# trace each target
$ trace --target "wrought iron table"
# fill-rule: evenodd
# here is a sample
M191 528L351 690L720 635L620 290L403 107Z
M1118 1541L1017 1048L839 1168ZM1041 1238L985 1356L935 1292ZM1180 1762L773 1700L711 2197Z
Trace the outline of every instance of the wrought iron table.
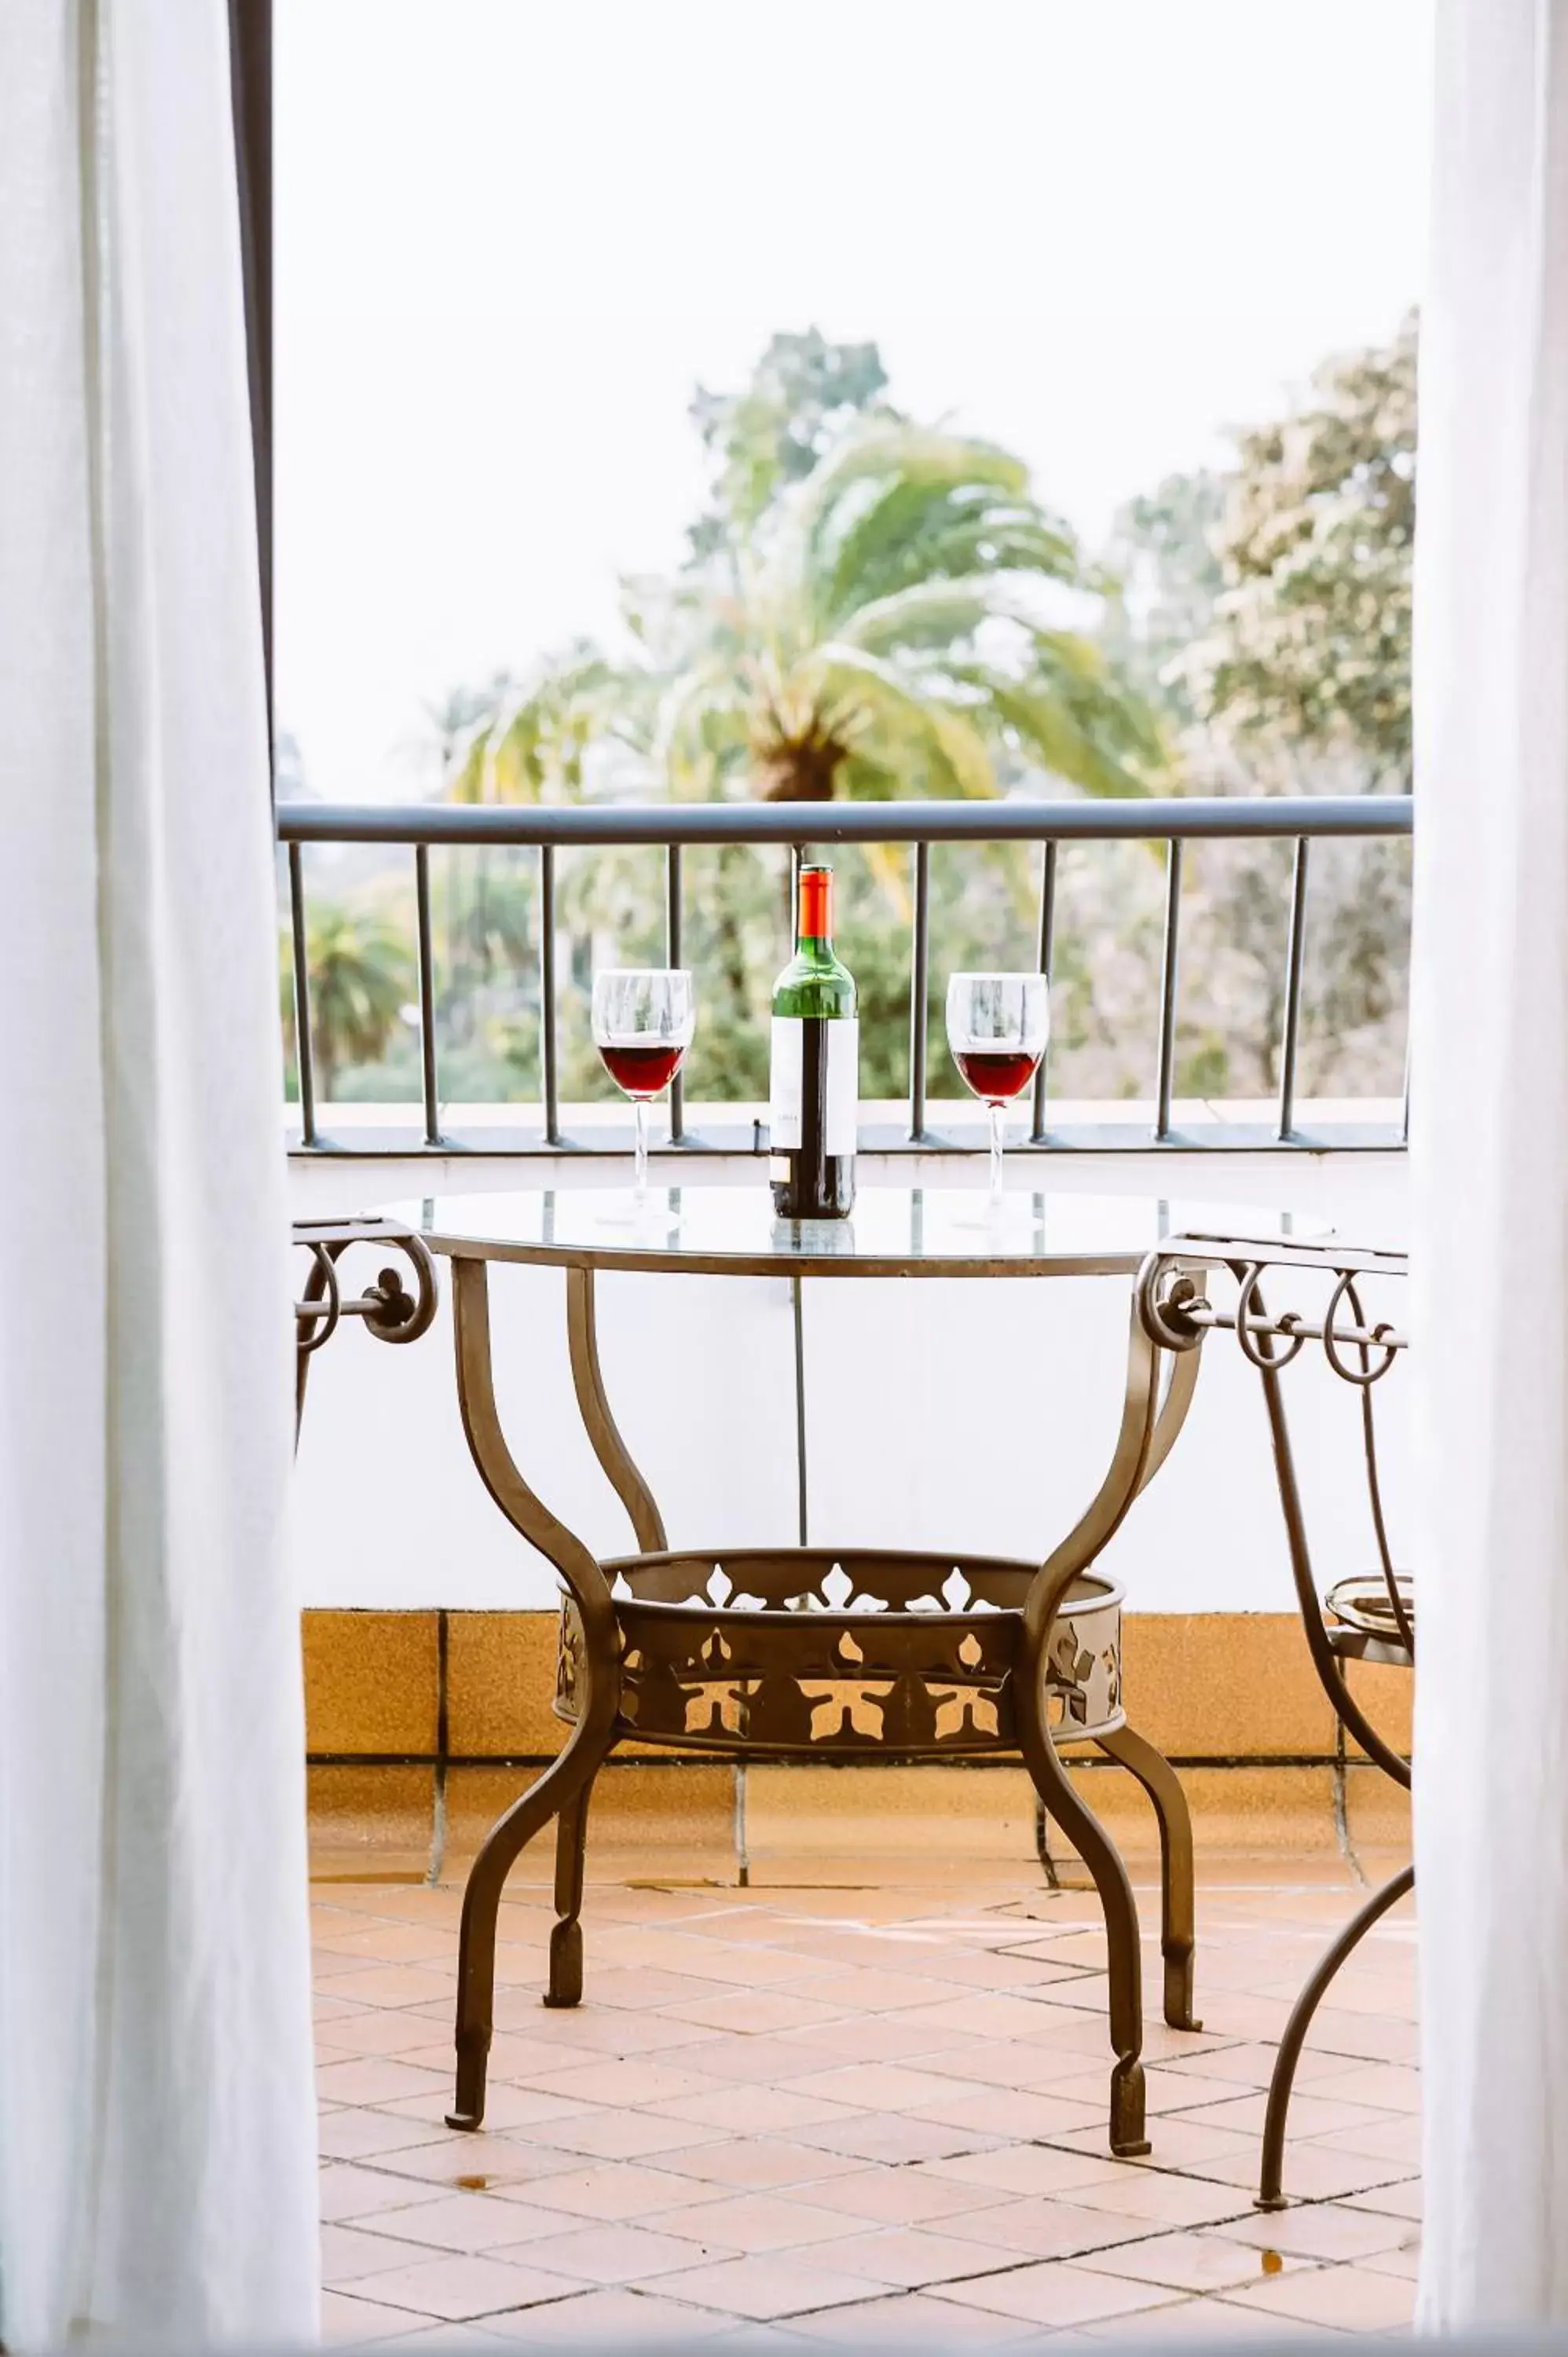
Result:
M461 1916L454 2126L480 2126L491 2032L497 1918L506 1876L528 1840L556 1818L555 1910L545 2003L571 2007L582 1995L582 1910L588 1803L597 1770L622 1739L746 1758L943 1758L1020 1754L1046 1811L1078 1849L1096 1885L1108 1936L1112 2151L1145 2153L1139 1932L1133 1894L1120 1855L1058 1758L1058 1742L1090 1743L1128 1770L1150 1796L1160 1826L1165 2018L1192 2029L1193 1874L1189 1815L1176 1772L1126 1721L1121 1689L1121 1591L1092 1566L1170 1451L1190 1405L1201 1355L1184 1334L1172 1349L1139 1311L1133 1288L1140 1267L1167 1235L1202 1233L1203 1214L1147 1199L1020 1193L993 1215L976 1192L866 1188L847 1222L779 1222L765 1188L676 1188L637 1208L628 1195L580 1189L453 1197L403 1209L352 1232L404 1249L424 1285L431 1253L452 1263L457 1387L465 1432L480 1477L512 1527L552 1563L564 1585L555 1710L574 1729L562 1753L490 1830L470 1872ZM671 1548L650 1486L629 1455L607 1400L596 1335L596 1278L617 1270L803 1278L1111 1278L1123 1285L1131 1313L1120 1426L1101 1486L1071 1530L1039 1561L854 1547ZM549 1510L519 1469L501 1430L492 1376L489 1270L493 1262L562 1267L576 1401L600 1466L626 1508L639 1552L605 1562ZM1283 1240L1289 1222L1246 1213L1247 1232ZM370 1298L381 1324L392 1272ZM1226 1234L1239 1222L1235 1211L1210 1216ZM333 1245L311 1232L317 1262Z

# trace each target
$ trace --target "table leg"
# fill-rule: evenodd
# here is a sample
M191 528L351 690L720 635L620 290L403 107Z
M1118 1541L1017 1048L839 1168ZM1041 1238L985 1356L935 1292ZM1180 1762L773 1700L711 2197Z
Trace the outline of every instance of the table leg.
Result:
M1263 2136L1260 2190L1256 2206L1262 2211L1278 2211L1287 2206L1283 2190L1283 2163L1287 2118L1295 2072L1306 2033L1325 1994L1347 1959L1382 1915L1414 1887L1414 1867L1411 1864L1371 1895L1324 1954L1294 2004L1278 2051L1269 2090Z
M1024 1647L1018 1674L1017 1723L1021 1748L1037 1793L1087 1864L1100 1896L1107 1936L1111 2041L1114 2051L1110 2105L1110 2147L1118 2157L1135 2157L1151 2149L1144 2135L1141 1961L1136 1908L1126 1870L1113 1843L1074 1788L1057 1753L1047 1717L1049 1644L1071 1583L1101 1553L1173 1446L1191 1400L1197 1368L1176 1359L1161 1395L1162 1351L1144 1328L1135 1298L1132 1309L1122 1413L1110 1467L1092 1501L1036 1576L1026 1604ZM1138 1773L1158 1756L1146 1747L1133 1772ZM1167 2005L1172 1995L1167 1961Z
M456 1259L452 1269L458 1399L469 1450L489 1491L515 1530L553 1563L575 1600L583 1629L578 1724L562 1754L492 1828L475 1860L465 1890L460 1934L456 2030L457 2090L448 2126L473 2130L483 2121L487 2059L492 2033L495 1938L499 1902L510 1868L529 1841L558 1813L571 1825L565 1878L557 1861L557 1903L562 1918L552 1936L551 1994L571 1987L575 1962L580 1993L581 1847L589 1789L616 1737L619 1695L618 1636L608 1583L588 1547L549 1511L523 1480L507 1448L495 1402L486 1264Z
M1140 1935L1135 1901L1122 1860L1107 1834L1074 1788L1047 1733L1030 1724L1026 1714L1019 1727L1025 1760L1043 1804L1072 1843L1092 1876L1101 1902L1107 1939L1111 2041L1116 2057L1112 2078L1110 2110L1110 2147L1117 2158L1137 2158L1152 2149L1144 2131L1144 2076L1140 2058L1143 2030Z
M554 1900L557 1920L551 1932L549 1953L549 1979L544 2002L548 2007L571 2007L580 2003L583 1990L583 1943L580 1920L585 1887L587 1822L594 1781L592 1775L560 1810L557 1820Z
M1125 1768L1141 1783L1155 1807L1159 1828L1162 1867L1162 1940L1165 2019L1170 2027L1196 2031L1203 2026L1192 2015L1195 1933L1194 1863L1190 1815L1183 1789L1174 1769L1157 1749L1129 1726L1096 1738L1099 1748Z

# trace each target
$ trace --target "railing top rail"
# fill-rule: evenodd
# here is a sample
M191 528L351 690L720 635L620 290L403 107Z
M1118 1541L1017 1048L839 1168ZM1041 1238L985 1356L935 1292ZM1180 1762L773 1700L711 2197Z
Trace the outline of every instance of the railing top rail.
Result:
M1141 798L1112 801L945 801L535 805L383 804L281 802L276 809L280 842L421 845L614 845L753 843L822 845L836 843L1032 842L1398 836L1412 832L1412 802L1406 795L1372 794L1337 797Z

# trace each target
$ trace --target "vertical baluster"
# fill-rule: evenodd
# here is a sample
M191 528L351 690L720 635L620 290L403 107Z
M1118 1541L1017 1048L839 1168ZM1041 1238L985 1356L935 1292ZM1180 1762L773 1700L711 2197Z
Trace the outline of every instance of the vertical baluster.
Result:
M295 1025L296 1069L301 1120L301 1143L307 1148L318 1143L316 1119L306 915L301 845L290 843L288 852Z
M672 841L666 846L666 933L667 964L672 969L679 968L682 962L682 847ZM670 1088L670 1137L672 1145L683 1140L683 1080L678 1072Z
M921 841L914 845L914 903L912 931L909 1013L909 1138L918 1144L926 1140L927 1039L929 975L929 845Z
M561 1145L558 1083L554 891L554 846L545 843L540 846L539 874L540 898L541 1055L544 1120L544 1142L550 1146Z
M1053 957L1058 845L1054 840L1045 842L1041 881L1037 970L1049 980ZM1041 1058L1033 1086L1033 1114L1030 1144L1041 1144L1046 1140L1047 1068L1048 1050Z
M1178 958L1178 937L1182 852L1181 841L1174 836L1167 843L1167 891L1162 966L1156 1122L1155 1135L1156 1142L1165 1142L1170 1137Z
M415 846L418 988L425 1146L433 1147L440 1144L431 909L428 846L423 844Z
M1283 1143L1293 1135L1305 937L1305 920L1310 839L1303 835L1296 840L1287 951L1283 1040L1281 1053L1277 1135Z

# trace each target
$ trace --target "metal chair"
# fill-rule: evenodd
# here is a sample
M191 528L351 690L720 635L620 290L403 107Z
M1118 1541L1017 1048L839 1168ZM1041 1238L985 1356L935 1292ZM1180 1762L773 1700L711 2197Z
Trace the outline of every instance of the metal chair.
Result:
M1229 1329L1261 1378L1298 1605L1314 1665L1340 1727L1398 1786L1410 1790L1411 1765L1374 1727L1348 1684L1347 1667L1359 1660L1414 1671L1415 1607L1413 1582L1394 1566L1384 1512L1373 1392L1408 1346L1408 1336L1387 1322L1369 1324L1361 1295L1367 1280L1406 1275L1405 1254L1348 1248L1332 1242L1289 1247L1250 1245L1245 1238L1196 1236L1175 1239L1146 1261L1138 1287L1142 1313L1150 1336L1170 1351L1195 1350L1210 1329ZM1366 1494L1378 1559L1377 1569L1343 1577L1320 1593L1314 1569L1281 1377L1311 1340L1318 1342L1333 1372L1359 1394ZM1283 2161L1290 2098L1301 2050L1318 2006L1342 1966L1379 1920L1413 1887L1414 1866L1407 1866L1369 1897L1322 1956L1291 2011L1272 2076L1265 2117L1258 2206L1269 2212L1283 2208ZM1262 1280L1305 1271L1333 1280L1327 1306L1316 1322L1290 1308L1271 1315L1263 1299ZM1227 1308L1206 1298L1203 1280L1215 1271L1227 1271L1237 1286L1234 1305Z

